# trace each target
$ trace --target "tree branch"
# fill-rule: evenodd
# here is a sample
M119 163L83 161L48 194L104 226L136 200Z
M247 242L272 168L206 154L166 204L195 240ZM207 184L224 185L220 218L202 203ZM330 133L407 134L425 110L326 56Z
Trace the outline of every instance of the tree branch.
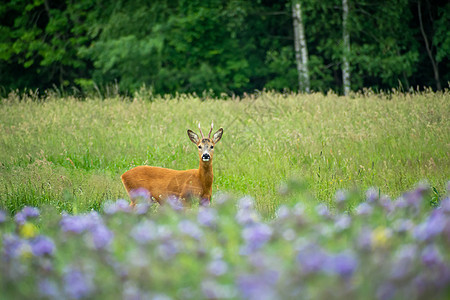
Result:
M436 88L439 90L443 89L441 87L438 68L433 56L428 40L423 24L421 10L421 1L419 0L418 3L418 13L420 28L425 44L426 50L431 62L433 68L434 76L436 83Z

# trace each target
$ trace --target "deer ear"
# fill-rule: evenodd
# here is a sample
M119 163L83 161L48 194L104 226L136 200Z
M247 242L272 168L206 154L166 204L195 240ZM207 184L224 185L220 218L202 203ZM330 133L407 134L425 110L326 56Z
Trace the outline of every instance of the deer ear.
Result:
M221 127L215 134L214 132L213 138L213 142L216 143L221 139L223 133L223 129Z
M190 139L193 143L198 144L199 142L199 138L197 134L190 130L187 130L187 133Z

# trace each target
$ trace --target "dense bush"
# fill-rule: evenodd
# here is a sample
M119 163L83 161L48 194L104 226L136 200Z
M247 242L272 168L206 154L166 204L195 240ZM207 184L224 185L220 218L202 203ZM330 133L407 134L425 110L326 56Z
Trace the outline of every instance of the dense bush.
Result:
M153 1L132 0L110 1L77 0L38 1L10 0L0 6L0 93L6 95L10 90L31 88L43 90L53 88L70 93L80 94L96 92L108 95L109 84L114 84L123 93L136 91L143 85L151 88L155 94L213 91L217 93L240 94L265 88L297 90L298 86L293 38L292 1L197 0ZM449 5L442 1L388 1L372 0L368 1L349 1L348 28L351 46L349 55L352 90L359 90L363 88L384 89L398 88L405 89L428 86L438 89L448 87L450 62L448 58L450 43L448 32ZM309 69L311 80L311 89L315 91L342 90L341 68L343 51L342 34L342 0L302 0L303 19L309 56Z
M57 299L218 299L222 298L247 299L448 299L450 279L450 198L443 199L435 209L430 206L429 187L423 184L393 201L372 188L367 191L364 200L347 191L338 191L332 208L320 203L316 208L305 198L300 197L294 207L280 206L274 219L267 221L261 220L251 197L244 197L236 201L224 195L216 195L213 206L182 209L176 199L170 199L166 205L151 207L143 197L134 211L125 200L104 203L102 212L93 211L77 215L59 214L50 208L39 209L26 207L11 218L4 212L0 213L1 244L0 263L0 295L10 299L28 298ZM351 203L360 203L353 208Z

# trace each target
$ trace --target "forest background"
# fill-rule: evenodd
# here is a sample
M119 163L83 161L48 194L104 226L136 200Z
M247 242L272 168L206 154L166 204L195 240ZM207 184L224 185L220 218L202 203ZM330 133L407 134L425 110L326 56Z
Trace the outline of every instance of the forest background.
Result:
M240 94L265 89L299 91L299 84L294 43L294 26L291 1L193 0L163 1L124 0L120 1L72 0L49 1L45 0L13 0L0 5L0 92L4 97L12 90L37 89L41 91L51 89L81 95L91 92L107 93L111 87L124 94L138 91L143 85L155 94L184 93ZM449 66L450 38L448 32L450 21L450 5L446 1L410 0L373 1L303 0L298 2L301 6L301 18L307 50L307 63L311 91L343 93L342 61L345 56L349 63L350 87L353 91L368 88L377 91L395 89L404 90L431 87L435 90L445 88L450 80ZM350 37L350 51L345 51L343 31ZM344 28L343 23L343 2L349 7Z

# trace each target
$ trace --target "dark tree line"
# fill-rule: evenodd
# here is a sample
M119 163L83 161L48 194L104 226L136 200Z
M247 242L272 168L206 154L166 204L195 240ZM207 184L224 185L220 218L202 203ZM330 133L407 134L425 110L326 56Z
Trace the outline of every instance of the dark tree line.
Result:
M314 91L343 91L343 52L348 60L351 90L369 88L378 89L429 87L436 89L447 87L450 80L449 68L450 40L450 5L444 1L420 0L349 0L345 26L348 30L350 50L344 52L343 37L343 0L257 1L231 0L182 0L164 1L124 0L118 1L76 0L12 0L0 6L0 85L4 94L14 89L45 89L54 87L65 90L75 89L87 92L115 84L124 92L132 92L144 85L155 93L193 92L212 91L216 93L240 93L263 89L298 90L298 76L295 56L292 6L294 1L301 4L301 15L308 54L307 66L310 88Z

